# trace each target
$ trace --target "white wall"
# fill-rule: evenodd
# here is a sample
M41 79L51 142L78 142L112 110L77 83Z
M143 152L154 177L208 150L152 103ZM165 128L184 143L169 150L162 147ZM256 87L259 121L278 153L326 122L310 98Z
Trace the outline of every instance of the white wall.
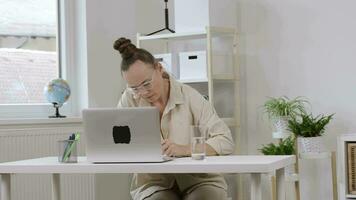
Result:
M330 150L336 150L336 137L341 134L349 132L356 132L356 104L355 80L356 68L356 61L355 57L356 47L356 14L353 10L356 6L356 1L350 0L335 1L331 0L237 0L238 30L240 34L240 62L242 74L243 96L243 117L242 132L245 136L245 148L250 154L257 153L261 145L272 141L271 132L263 117L259 107L263 104L267 96L277 96L286 95L290 97L301 96L307 97L312 105L313 114L327 113L325 114L336 113L333 120L327 130L325 137L326 143ZM320 176L325 176L330 172L325 165L308 165L311 174L317 170L326 172ZM319 199L330 199L330 196L321 198Z
M121 78L120 67L121 57L118 51L113 49L113 42L120 37L127 37L135 41L136 34L135 13L135 1L127 0L113 0L102 2L91 0L87 0L87 32L88 64L88 72L89 104L90 107L105 107L116 106L123 87L122 76Z
M120 37L127 37L135 40L136 33L135 14L135 1L129 0L108 0L104 1L90 0L86 0L86 7L87 48L88 98L89 107L116 107L120 95L124 85L121 77L120 68L121 57L119 53L113 49L113 42ZM127 174L120 175L116 174L104 174L102 175L96 175L96 199L114 200L121 199L129 199L129 186L130 180Z

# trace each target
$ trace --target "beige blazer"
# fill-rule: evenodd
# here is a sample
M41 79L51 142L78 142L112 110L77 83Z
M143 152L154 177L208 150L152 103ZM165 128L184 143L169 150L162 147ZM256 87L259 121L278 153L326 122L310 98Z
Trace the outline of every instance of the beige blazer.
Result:
M234 143L229 129L225 123L219 118L216 112L209 102L203 98L201 94L191 87L187 85L177 82L174 78L170 77L170 93L168 101L161 118L161 137L167 138L177 144L186 145L190 143L189 125L204 125L207 129L207 138L206 143L210 145L219 155L224 155L231 154L234 150ZM227 189L226 183L223 177L219 174L134 174L131 186L131 194L133 198L141 200L157 191L173 188L175 181L181 191L188 193L198 186L208 184ZM118 107L134 107L153 106L141 97L134 98L133 94L125 90L118 104Z

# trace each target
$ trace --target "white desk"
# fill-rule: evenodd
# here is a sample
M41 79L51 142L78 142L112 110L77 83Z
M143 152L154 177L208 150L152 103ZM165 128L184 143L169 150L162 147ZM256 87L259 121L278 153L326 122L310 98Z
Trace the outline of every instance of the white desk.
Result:
M261 200L261 174L266 174L271 173L276 175L277 197L278 200L285 200L285 195L284 184L285 180L284 173L284 168L295 163L295 156L218 156L216 157L209 157L204 161L194 161L189 157L176 159L172 161L164 163L142 163L108 164L93 164L86 161L86 157L80 157L78 163L70 164L62 164L57 162L57 157L48 157L4 163L0 163L1 187L1 200L10 200L11 196L10 192L11 174L15 173L26 174L52 174L52 200L60 200L59 174L84 173L94 174L99 173L218 173L247 173L251 174L251 200Z

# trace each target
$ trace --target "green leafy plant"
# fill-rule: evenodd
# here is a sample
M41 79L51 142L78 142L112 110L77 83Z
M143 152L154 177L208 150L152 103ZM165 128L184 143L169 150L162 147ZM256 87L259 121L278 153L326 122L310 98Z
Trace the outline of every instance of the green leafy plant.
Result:
M321 115L316 116L318 117L313 117L312 114L303 114L299 117L301 118L294 117L288 121L288 130L295 134L296 136L307 137L314 137L321 136L325 131L325 126L329 123L332 118L334 114L332 114L327 116Z
M295 151L294 150L294 140L291 136L283 140L278 144L271 143L266 145L263 145L262 149L258 149L265 155L293 155Z
M280 117L285 116L295 117L301 114L305 113L304 103L309 103L304 99L301 97L297 97L291 100L288 97L284 96L282 97L275 98L271 97L265 103L263 107L269 118L272 119Z

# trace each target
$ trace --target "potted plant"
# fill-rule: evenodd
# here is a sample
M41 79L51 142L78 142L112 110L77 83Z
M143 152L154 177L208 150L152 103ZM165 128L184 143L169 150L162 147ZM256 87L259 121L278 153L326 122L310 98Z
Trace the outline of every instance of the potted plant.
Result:
M278 144L271 143L263 146L261 149L258 149L265 155L294 155L294 140L290 135L289 137L283 140Z
M298 139L298 143L300 148L299 150L301 153L322 152L326 150L323 144L321 136L324 134L326 125L330 122L334 114L329 115L325 116L323 115L319 115L315 117L311 114L304 114L306 113L300 115L300 117L295 117L291 118L288 122L288 130L295 134Z
M265 155L294 155L295 153L295 139L292 137L294 136L290 136L285 139L283 139L277 144L271 143L263 146L259 151ZM285 172L286 176L289 176L294 173L294 165L291 165L287 167Z
M305 111L304 104L308 102L307 101L301 97L297 97L293 99L289 99L288 97L284 96L282 97L274 98L272 97L267 100L263 106L265 112L270 120L273 124L274 129L273 138L285 138L289 136L290 134L287 128L288 128L288 120L292 118L294 118L306 112Z

